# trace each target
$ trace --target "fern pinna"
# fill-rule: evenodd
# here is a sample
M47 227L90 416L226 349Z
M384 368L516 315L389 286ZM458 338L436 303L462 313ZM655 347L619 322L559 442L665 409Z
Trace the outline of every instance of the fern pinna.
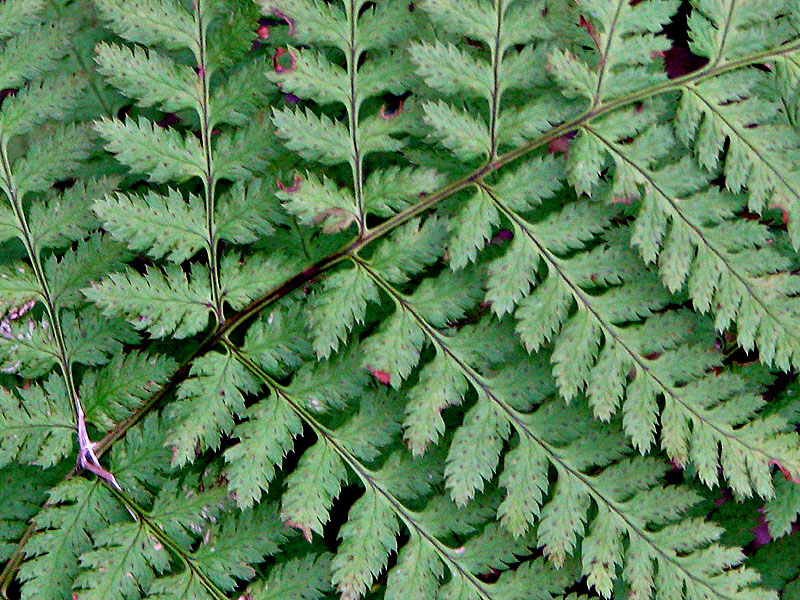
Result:
M800 366L799 100L800 10L789 0L259 0L6 0L0 3L0 298L0 590L6 599L361 599L537 600L597 597L671 600L800 598L795 525L800 509L800 447L795 369ZM698 68L671 79L664 65L692 51Z

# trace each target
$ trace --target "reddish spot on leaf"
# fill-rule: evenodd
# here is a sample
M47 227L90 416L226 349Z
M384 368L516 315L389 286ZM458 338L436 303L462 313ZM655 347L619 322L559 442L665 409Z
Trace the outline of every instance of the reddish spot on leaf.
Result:
M613 197L610 203L614 203L630 205L633 203L634 197Z
M298 529L302 532L304 537L309 543L312 542L312 533L310 528L297 524L289 520L285 522L286 527L290 527Z
M394 110L387 112L387 108L385 104L381 106L380 113L380 117L385 120L391 119L403 112L403 100L400 100L398 106Z
M799 480L791 474L789 470L784 467L779 461L770 459L768 462L768 465L776 465L782 473L787 481L790 481L796 484L800 484L800 480Z
M277 184L280 189L287 192L294 192L298 190L302 181L299 175L295 174L292 185L288 187L279 180L277 180Z
M599 48L599 41L597 31L595 26L581 15L579 19L579 25L585 29L594 42Z
M18 319L31 309L35 304L35 300L31 300L18 307L12 308L8 313L7 317L9 321L13 321Z
M273 57L273 67L276 73L292 72L296 66L296 57L294 53L282 47L278 47ZM280 64L280 58L287 53L290 58L290 65L286 67Z
M266 25L261 25L257 30L257 34L260 39L269 39L270 35L270 31L268 26Z
M570 140L574 137L575 133L569 133L552 140L548 144L548 153L554 154L555 153L562 153L567 154L569 150L570 144Z
M391 381L390 374L380 370L375 369L367 365L366 369L376 378L378 382L384 385L389 385Z
M295 25L293 20L283 13L276 9L272 9L272 14L281 19L285 21L289 27L288 32L289 35L293 35L295 30Z

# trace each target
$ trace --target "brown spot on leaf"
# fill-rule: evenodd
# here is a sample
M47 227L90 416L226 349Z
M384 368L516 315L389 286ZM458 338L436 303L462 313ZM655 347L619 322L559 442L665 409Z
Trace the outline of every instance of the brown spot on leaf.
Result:
M274 71L278 73L283 73L292 72L296 66L296 56L292 51L288 51L283 46L276 49L272 59ZM280 63L281 57L288 54L290 61L288 68Z

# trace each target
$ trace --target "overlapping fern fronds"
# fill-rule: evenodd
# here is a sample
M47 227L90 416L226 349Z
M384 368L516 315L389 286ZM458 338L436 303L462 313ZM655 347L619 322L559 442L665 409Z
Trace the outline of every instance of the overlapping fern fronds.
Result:
M1 592L26 599L406 599L490 600L603 598L759 600L797 593L797 569L773 567L794 551L793 523L800 514L800 443L793 371L800 363L797 190L800 12L784 0L577 0L290 0L5 0L0 9L0 357ZM688 45L708 62L698 70L670 80L663 65L672 43L666 35L680 10L688 10ZM774 541L753 552L752 534L739 515L762 509Z

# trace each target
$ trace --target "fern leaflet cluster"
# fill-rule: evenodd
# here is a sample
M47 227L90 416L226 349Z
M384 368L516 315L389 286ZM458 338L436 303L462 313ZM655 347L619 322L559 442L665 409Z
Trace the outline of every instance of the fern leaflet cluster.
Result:
M285 600L290 598L490 600L607 598L756 600L800 597L794 525L800 513L800 447L795 369L800 365L798 120L800 68L800 12L786 0L377 0L8 0L0 3L0 466L4 501L0 512L0 590L5 598ZM666 73L677 30L703 65L676 78Z

